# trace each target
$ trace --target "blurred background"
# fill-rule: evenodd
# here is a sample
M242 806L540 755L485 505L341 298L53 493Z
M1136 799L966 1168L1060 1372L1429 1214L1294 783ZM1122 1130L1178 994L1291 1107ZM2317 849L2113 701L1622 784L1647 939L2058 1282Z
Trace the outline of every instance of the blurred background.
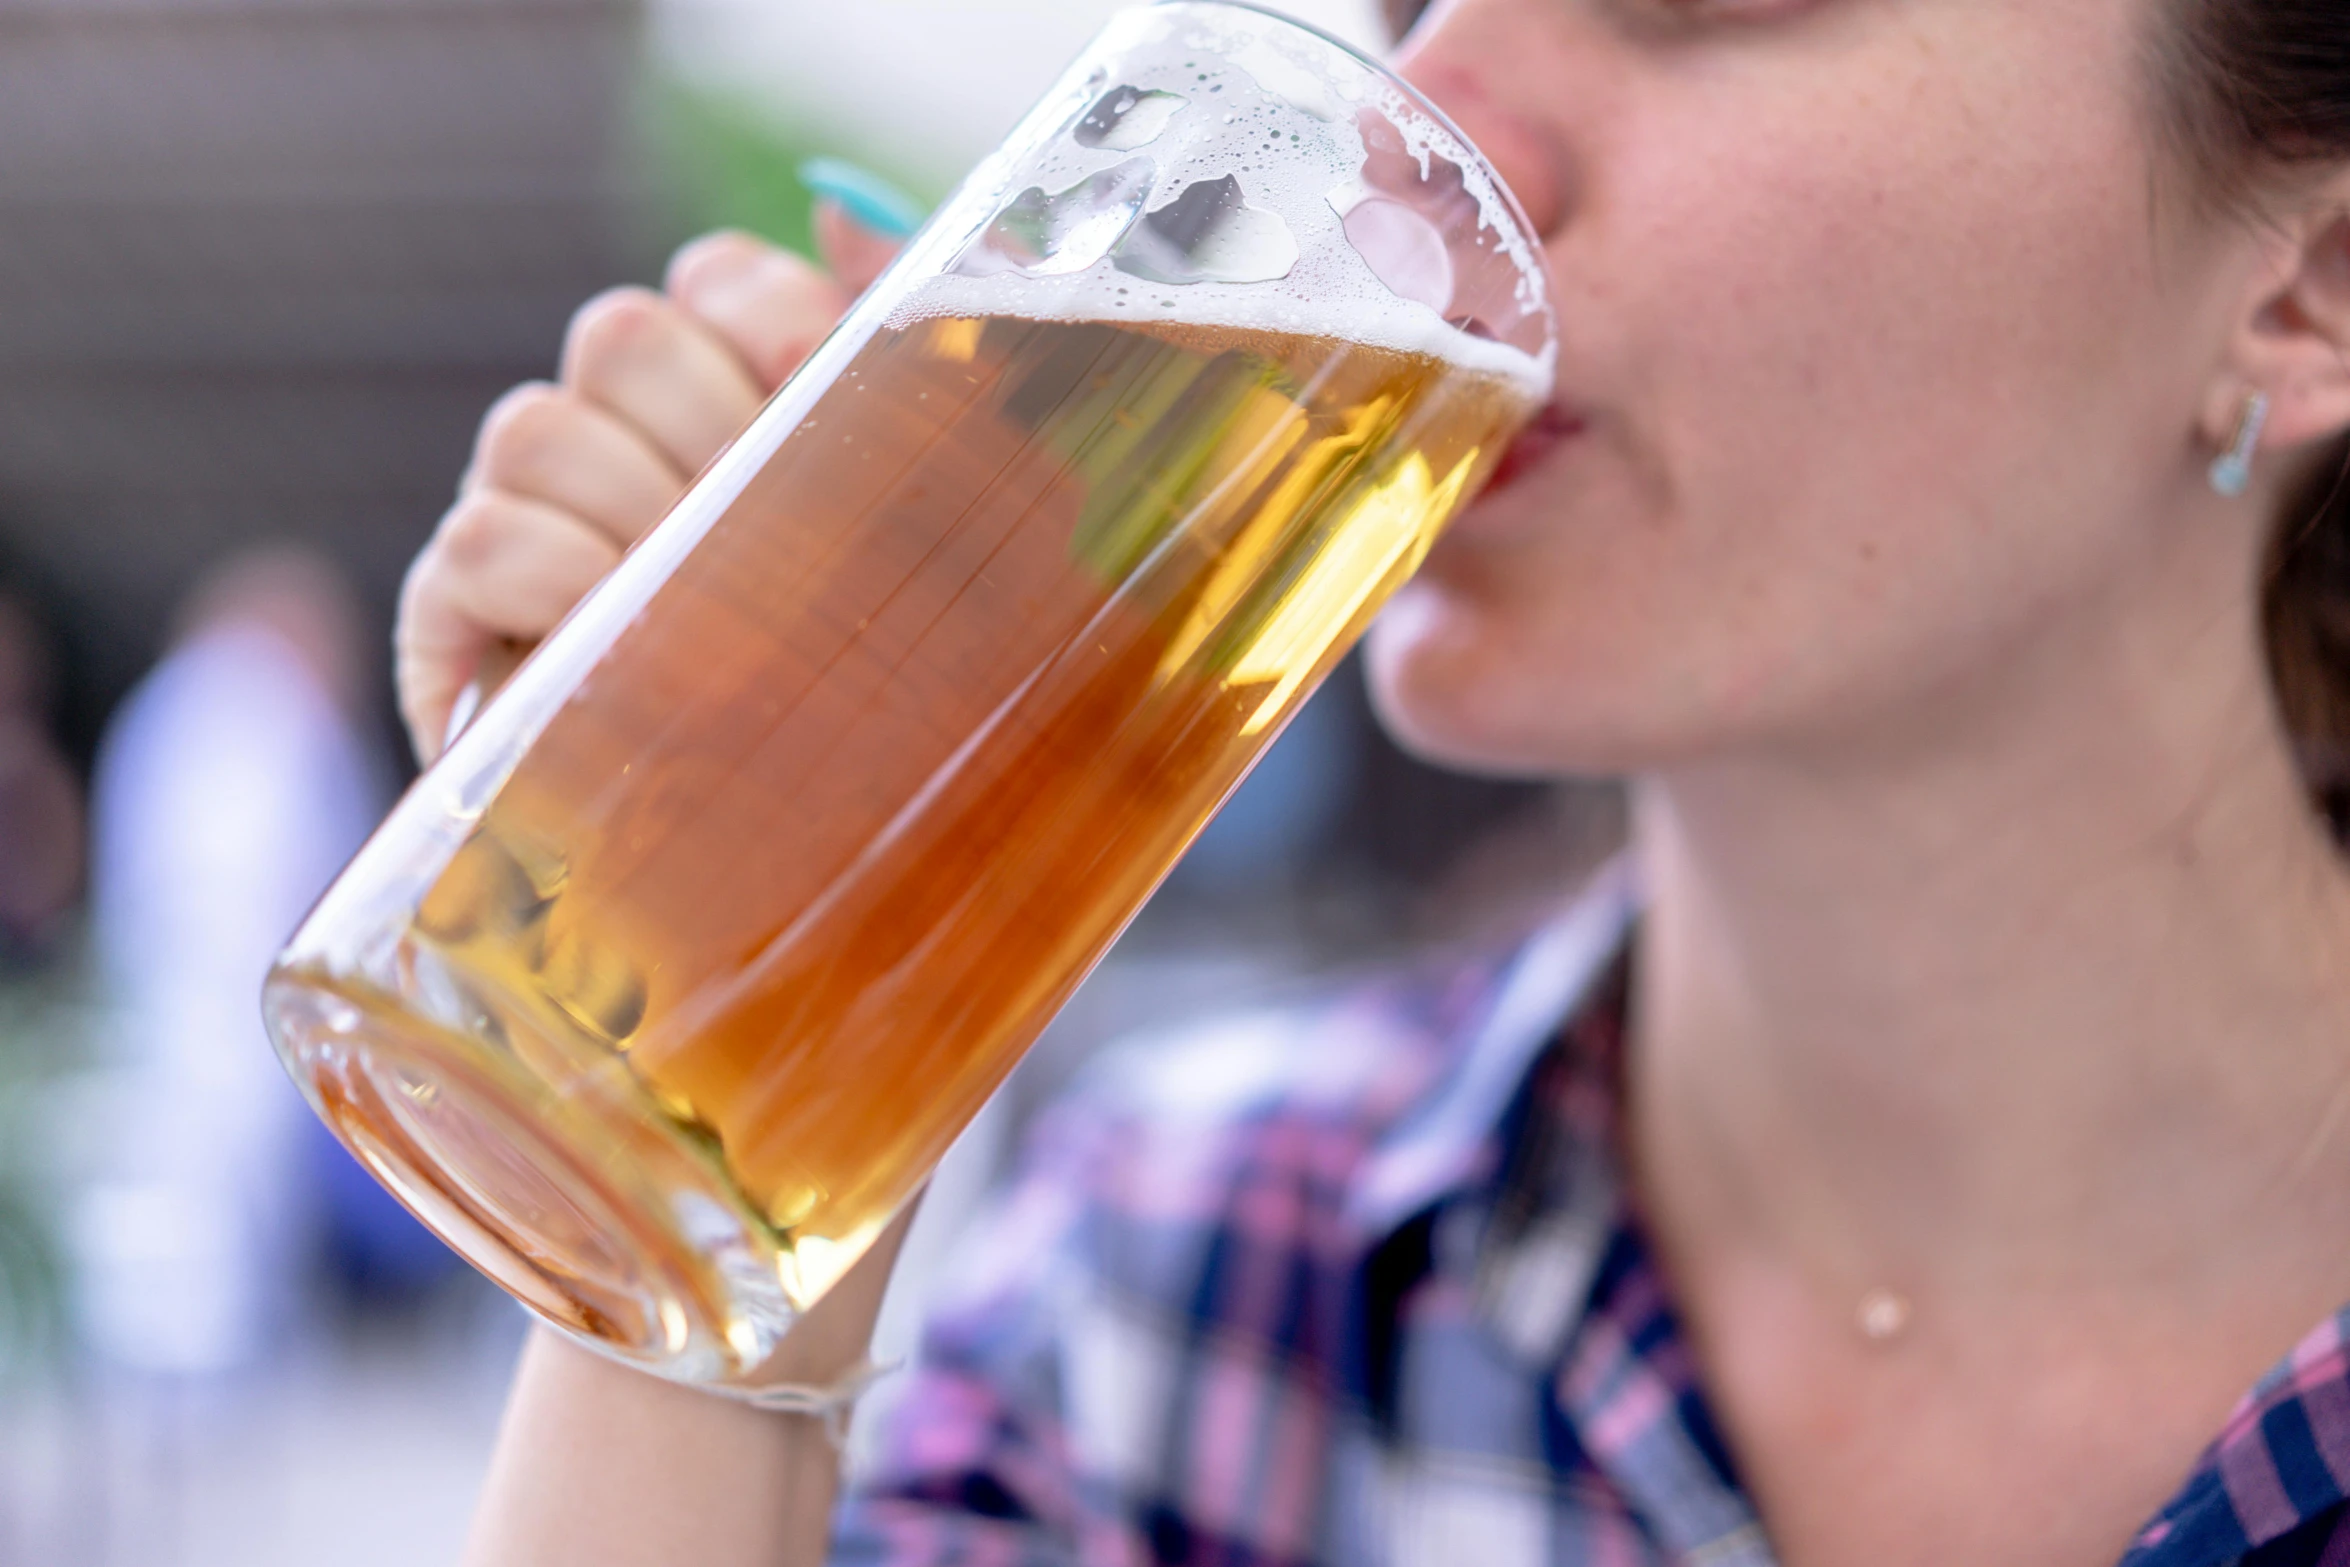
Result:
M0 0L0 1563L44 1567L435 1563L453 1561L521 1330L519 1313L418 1230L309 1122L265 1047L253 1001L268 956L410 774L389 702L388 625L400 575L448 502L481 412L510 383L549 374L568 312L614 282L654 280L673 245L719 223L805 244L809 201L794 172L811 154L851 158L934 200L1011 124L1115 6L1093 0ZM883 1328L898 1339L1029 1109L1103 1040L1139 1027L1294 993L1407 945L1464 941L1506 924L1604 850L1616 827L1611 797L1468 781L1413 764L1375 733L1351 669L1315 700L956 1155ZM1293 0L1287 8L1364 45L1379 44L1375 0Z

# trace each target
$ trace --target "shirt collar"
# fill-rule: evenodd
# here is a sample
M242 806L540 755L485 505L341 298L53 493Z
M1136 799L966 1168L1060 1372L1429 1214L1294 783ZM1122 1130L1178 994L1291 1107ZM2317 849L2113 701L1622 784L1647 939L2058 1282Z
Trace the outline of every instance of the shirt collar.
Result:
M1390 1236L1418 1215L1442 1209L1436 1244L1455 1272L1473 1279L1478 1314L1512 1353L1539 1367L1567 1358L1560 1395L1602 1463L1653 1520L1693 1524L1673 1547L1677 1561L1769 1566L1769 1549L1729 1474L1708 1461L1678 1419L1650 1421L1641 1439L1612 1452L1613 1411L1640 1405L1703 1407L1700 1389L1660 1375L1632 1342L1675 1332L1659 1278L1628 1292L1656 1294L1654 1317L1668 1328L1578 1342L1597 1277L1629 1254L1645 1274L1644 1246L1629 1232L1616 1145L1622 989L1641 892L1628 857L1606 867L1572 906L1534 933L1504 966L1487 1001L1414 1110L1377 1140L1348 1198L1348 1216L1366 1237ZM2210 1567L2269 1559L2268 1545L2304 1561L2297 1542L2333 1527L2350 1505L2350 1306L2317 1327L2245 1397L2174 1498L2138 1536L2121 1567ZM2323 1559L2350 1567L2350 1522ZM1655 1396L1627 1397L1615 1383L1656 1382ZM1524 1131L1554 1135L1512 1138L1512 1113L1530 1107Z
M1371 1151L1349 1193L1347 1217L1360 1234L1381 1235L1491 1174L1501 1144L1501 1128L1539 1058L1607 977L1629 942L1639 903L1637 877L1628 859L1617 859L1602 870L1569 909L1534 933L1509 962L1456 1060L1432 1087L1420 1107L1390 1128Z
M2350 1307L2318 1326L2240 1402L2186 1484L2136 1540L2123 1567L2194 1567L2236 1560L2339 1513L2350 1494ZM2327 1564L2350 1559L2350 1536L2343 1536L2323 1558Z
M1772 1567L1773 1555L1710 1419L1664 1285L1627 1208L1619 1165L1622 1039L1639 886L1628 861L1619 861L1595 880L1568 914L1535 933L1493 982L1493 994L1418 1110L1379 1142L1354 1195L1356 1217L1389 1236L1427 1215L1427 1265L1467 1292L1469 1308L1492 1344L1550 1390L1553 1406L1581 1452L1677 1567Z

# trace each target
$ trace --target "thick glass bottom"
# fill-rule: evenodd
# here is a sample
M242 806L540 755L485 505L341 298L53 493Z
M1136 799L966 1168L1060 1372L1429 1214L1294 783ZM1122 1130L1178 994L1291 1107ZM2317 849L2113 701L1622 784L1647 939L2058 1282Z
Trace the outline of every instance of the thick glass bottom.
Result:
M807 1304L785 1289L795 1272L789 1250L737 1195L711 1151L657 1108L618 1059L586 1072L567 1054L559 1088L525 1064L563 1055L555 1041L514 1039L512 1014L488 1033L498 1044L432 1025L365 986L298 970L274 976L264 1000L273 1034L298 1083L342 1140L419 1219L543 1320L612 1357L682 1382L749 1386Z

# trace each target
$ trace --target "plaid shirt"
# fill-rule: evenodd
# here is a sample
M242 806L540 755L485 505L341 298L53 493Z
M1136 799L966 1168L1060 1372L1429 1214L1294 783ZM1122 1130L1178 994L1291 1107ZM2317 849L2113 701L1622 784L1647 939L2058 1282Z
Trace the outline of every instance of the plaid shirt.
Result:
M1135 1047L1108 1060L1040 1127L1025 1174L990 1225L884 1434L881 1463L841 1509L834 1563L1089 1567L1191 1562L1232 1567L1768 1566L1772 1551L1736 1478L1653 1255L1627 1211L1614 1152L1615 1073L1633 895L1621 869L1509 959L1388 988L1299 1016L1262 1017ZM2122 1567L2350 1567L2350 1311L2319 1328L2244 1400L2180 1493L2137 1538Z

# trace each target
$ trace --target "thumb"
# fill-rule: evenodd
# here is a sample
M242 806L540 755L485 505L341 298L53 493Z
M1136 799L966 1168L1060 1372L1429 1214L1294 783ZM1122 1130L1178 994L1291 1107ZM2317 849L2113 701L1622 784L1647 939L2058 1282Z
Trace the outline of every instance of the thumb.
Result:
M812 159L799 170L802 182L815 194L814 229L821 258L838 281L850 291L862 291L877 278L920 224L924 215L922 205L890 183L856 165L837 159Z

